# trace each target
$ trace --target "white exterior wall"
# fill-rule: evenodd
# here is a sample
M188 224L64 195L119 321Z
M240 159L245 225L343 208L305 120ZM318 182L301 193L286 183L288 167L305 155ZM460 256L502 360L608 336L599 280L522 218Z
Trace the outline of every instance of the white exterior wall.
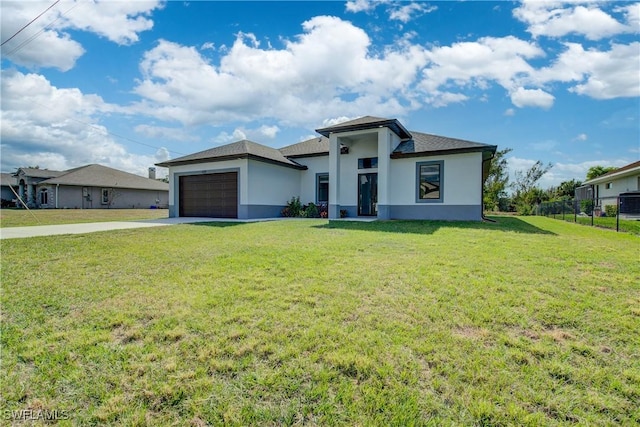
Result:
M433 205L472 205L481 204L482 160L482 153L478 152L427 157L414 157L391 160L391 175L389 205L427 205L416 201L416 162L443 161L443 172L442 185L444 190L442 203L427 203Z
M640 174L617 178L614 177L610 180L596 185L598 198L600 201L599 205L604 209L604 206L617 204L617 196L622 193L633 191L640 191ZM607 189L606 186L607 183L611 183L611 188Z
M278 206L282 207L293 197L300 197L300 170L276 165L254 160L248 160L248 196L246 204L251 205Z
M300 199L302 204L307 204L310 202L316 203L316 196L317 174L329 174L329 158L328 154L323 156L301 158L293 159L299 164L307 166L309 169L299 171L300 177Z

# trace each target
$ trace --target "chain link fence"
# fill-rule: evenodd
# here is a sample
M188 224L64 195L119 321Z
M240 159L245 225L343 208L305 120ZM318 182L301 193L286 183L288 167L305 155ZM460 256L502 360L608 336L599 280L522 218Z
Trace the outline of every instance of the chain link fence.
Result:
M592 190L588 188L578 188L576 192L576 197L540 203L536 208L536 215L551 217L568 221L594 226L613 229L636 234L640 234L640 192L623 193L616 197L607 197L593 198Z

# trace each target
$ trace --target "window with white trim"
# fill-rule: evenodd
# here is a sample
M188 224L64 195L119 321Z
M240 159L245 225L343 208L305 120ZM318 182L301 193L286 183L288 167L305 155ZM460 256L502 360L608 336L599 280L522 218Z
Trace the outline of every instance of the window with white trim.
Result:
M101 191L101 204L109 204L110 200L110 189L103 188Z

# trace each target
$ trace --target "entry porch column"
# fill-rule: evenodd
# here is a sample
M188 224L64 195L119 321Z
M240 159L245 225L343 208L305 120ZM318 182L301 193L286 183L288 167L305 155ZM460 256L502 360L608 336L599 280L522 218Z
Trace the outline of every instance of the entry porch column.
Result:
M340 206L339 202L340 186L340 152L341 152L339 139L335 133L331 133L329 137L329 202L328 211L329 219L340 219Z

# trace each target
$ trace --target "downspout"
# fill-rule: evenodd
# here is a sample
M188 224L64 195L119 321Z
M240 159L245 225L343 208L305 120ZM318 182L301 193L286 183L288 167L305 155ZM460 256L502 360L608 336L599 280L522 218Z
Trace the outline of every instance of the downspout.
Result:
M482 161L481 176L481 187L480 191L481 199L481 217L483 221L486 221L495 223L496 221L486 217L484 213L484 188L485 178L483 177L484 169L485 162L490 161L495 157L495 153L493 153L490 157Z
M59 208L58 203L59 186L59 184L60 183L56 184L56 189L55 204L55 208L57 209Z

